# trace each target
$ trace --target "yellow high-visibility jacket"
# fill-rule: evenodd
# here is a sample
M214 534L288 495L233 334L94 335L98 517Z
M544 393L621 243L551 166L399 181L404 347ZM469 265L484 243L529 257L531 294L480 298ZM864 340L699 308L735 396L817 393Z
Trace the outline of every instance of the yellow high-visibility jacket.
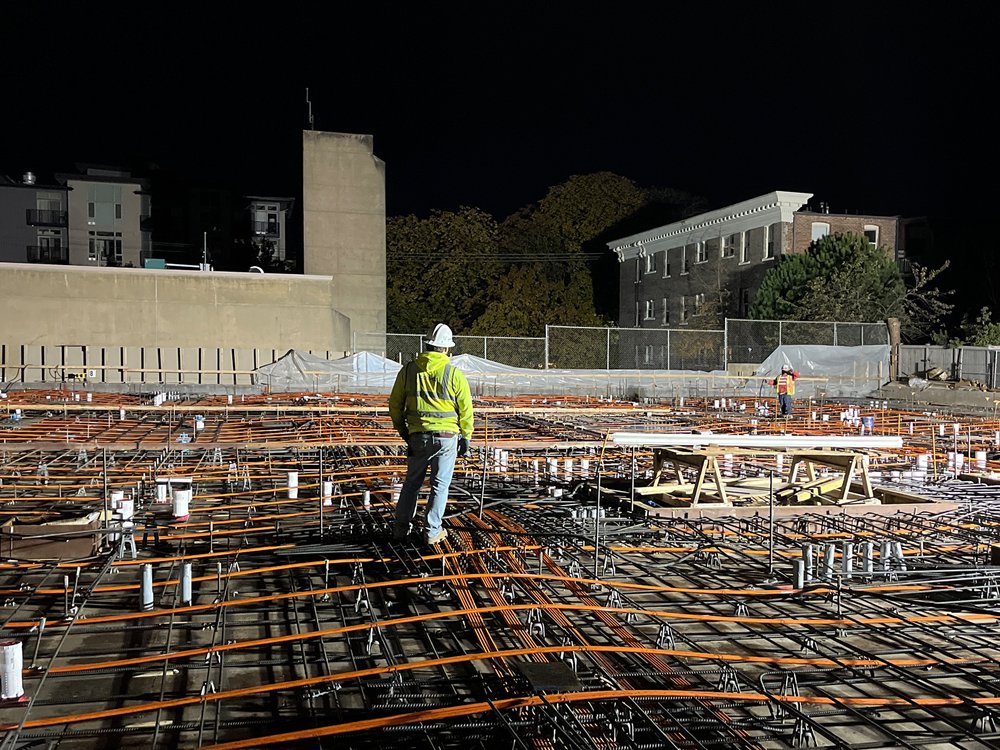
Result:
M456 432L468 438L472 436L474 422L471 395L467 378L459 369L451 365L448 355L431 351L422 353L398 372L389 399L389 411L394 428L401 434L421 432Z

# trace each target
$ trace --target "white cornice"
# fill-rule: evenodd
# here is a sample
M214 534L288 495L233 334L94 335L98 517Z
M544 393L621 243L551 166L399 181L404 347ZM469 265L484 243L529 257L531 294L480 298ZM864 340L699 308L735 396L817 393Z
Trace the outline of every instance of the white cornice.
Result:
M620 262L654 252L780 222L791 223L793 214L811 199L812 194L786 191L776 191L771 193L709 212L697 215L684 220L623 238L607 243L608 248L616 254Z

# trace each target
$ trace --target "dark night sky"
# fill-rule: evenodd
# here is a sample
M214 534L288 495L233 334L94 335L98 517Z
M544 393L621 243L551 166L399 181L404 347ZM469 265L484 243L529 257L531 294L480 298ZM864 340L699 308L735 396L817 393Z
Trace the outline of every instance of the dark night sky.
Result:
M250 192L294 195L300 188L300 132L306 125L305 87L310 88L317 129L373 134L376 154L386 162L389 215L476 206L501 217L542 197L547 188L573 175L608 169L644 186L675 187L705 196L713 208L777 189L808 191L837 211L931 216L944 224L992 210L997 201L995 119L997 13L986 3L967 2L918 16L915 5L849 2L824 4L700 4L697 11L670 4L617 3L600 5L507 3L399 5L318 3L277 6L193 4L64 5L47 11L5 9L4 137L0 143L0 172L63 170L75 162L150 163L190 177L225 175Z

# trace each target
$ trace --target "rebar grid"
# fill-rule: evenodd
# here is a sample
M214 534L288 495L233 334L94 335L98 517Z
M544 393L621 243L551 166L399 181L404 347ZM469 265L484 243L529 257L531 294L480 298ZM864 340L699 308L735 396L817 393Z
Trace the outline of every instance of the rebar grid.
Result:
M3 708L3 747L90 747L110 736L118 747L149 748L382 745L389 736L416 747L987 747L996 746L998 575L991 554L1000 534L1000 489L989 483L997 424L989 420L875 409L877 431L905 436L905 449L869 459L880 484L922 494L927 509L807 507L770 521L765 506L683 515L646 513L629 489L650 479L652 455L602 447L610 431L625 430L840 434L853 427L831 419L844 404L817 404L817 415L791 424L759 419L751 402L631 404L540 398L490 402L480 408L475 455L458 467L449 508L449 540L433 548L391 541L393 499L406 464L379 401L366 396L338 411L300 396L244 404L180 404L158 409L108 400L106 411L45 409L9 428L0 474L4 516L23 524L99 512L92 555L56 563L18 560L15 533L4 536L4 636L22 642L25 658L24 690L32 702ZM156 498L156 478L192 476L196 486L188 520L180 522ZM118 490L136 499L134 560L107 497ZM733 457L730 476L765 477L780 470L775 453ZM975 475L947 466L961 435ZM143 565L153 565L153 609L141 609ZM192 564L192 602L180 601L184 562ZM207 412L205 429L196 432L187 406ZM795 584L808 550L814 564L803 586ZM288 491L288 472L298 472L297 493ZM953 425L948 444L941 446L941 425ZM979 451L988 451L985 468L974 466Z

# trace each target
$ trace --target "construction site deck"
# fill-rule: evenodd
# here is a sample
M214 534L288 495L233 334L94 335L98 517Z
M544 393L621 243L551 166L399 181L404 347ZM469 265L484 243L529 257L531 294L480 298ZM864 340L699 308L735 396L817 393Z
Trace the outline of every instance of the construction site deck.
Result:
M394 508L406 467L405 447L391 427L384 395L322 392L187 396L181 393L94 393L56 388L9 391L0 403L0 590L3 606L0 750L20 748L373 748L393 744L415 748L1000 748L1000 555L1000 424L996 415L896 408L884 401L853 399L800 402L794 419L776 419L753 398L673 398L638 402L580 396L477 397L473 451L455 467L442 544L392 540Z

